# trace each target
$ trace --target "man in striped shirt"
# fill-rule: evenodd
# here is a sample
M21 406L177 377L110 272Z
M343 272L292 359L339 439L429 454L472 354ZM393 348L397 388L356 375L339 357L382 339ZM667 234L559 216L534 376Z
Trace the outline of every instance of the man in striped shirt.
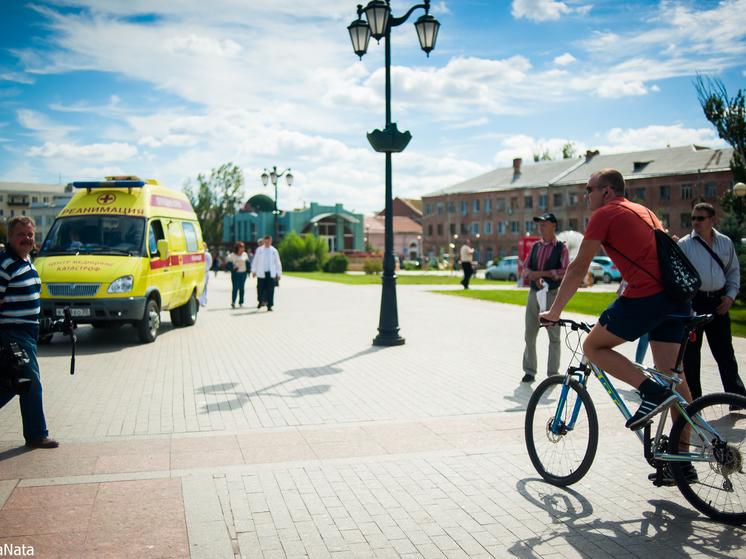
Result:
M557 220L553 214L549 213L532 219L539 224L539 229L542 239L534 244L523 265L524 276L530 280L530 290L528 295L525 319L525 340L526 344L523 360L524 375L522 382L533 382L537 371L536 342L540 326L538 313L550 308L555 299L558 289L569 263L569 252L565 243L558 240L556 236ZM559 374L561 345L560 340L560 332L558 328L547 328L549 339L549 349L547 375ZM536 293L547 285L545 306L541 309Z
M37 448L56 448L60 444L48 436L43 408L41 383L36 353L39 325L40 303L39 299L41 282L39 276L28 255L34 247L35 222L27 216L14 216L8 222L8 245L0 254L0 343L4 346L15 343L26 352L30 362L24 367L24 375L32 382L28 392L19 396L23 427L23 433L27 446ZM12 400L15 394L0 394L0 408Z

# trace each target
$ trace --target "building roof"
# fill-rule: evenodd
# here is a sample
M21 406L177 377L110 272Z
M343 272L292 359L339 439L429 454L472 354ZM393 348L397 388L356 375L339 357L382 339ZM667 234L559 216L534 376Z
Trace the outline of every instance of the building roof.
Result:
M406 204L411 207L414 212L421 216L423 212L422 199L411 199L399 198Z
M626 180L656 176L663 176L729 170L733 148L711 149L691 145L687 146L607 155L589 153L581 158L567 159L520 165L520 174L514 174L514 166L499 168L480 176L428 194L423 197L450 194L506 190L518 188L531 188L571 184L584 184L592 174L602 169L613 168L619 170Z
M421 234L423 229L421 224L409 217L393 216L393 234L402 233ZM382 216L364 216L364 224L366 231L375 234L385 234L385 218Z
M0 182L0 192L5 192L22 194L29 193L38 193L61 194L65 192L66 185L58 184L27 183L9 182Z

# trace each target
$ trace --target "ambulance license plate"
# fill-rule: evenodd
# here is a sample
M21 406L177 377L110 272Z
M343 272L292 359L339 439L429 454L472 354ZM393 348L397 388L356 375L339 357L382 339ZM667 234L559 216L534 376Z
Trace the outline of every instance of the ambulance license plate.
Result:
M91 314L89 308L71 308L70 311L72 317L87 317ZM57 308L56 311L56 316L64 316L64 309Z

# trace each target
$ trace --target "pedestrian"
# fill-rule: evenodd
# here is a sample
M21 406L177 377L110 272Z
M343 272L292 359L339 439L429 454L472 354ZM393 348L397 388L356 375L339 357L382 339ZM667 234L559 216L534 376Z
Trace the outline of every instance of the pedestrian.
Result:
M557 290L564 276L569 263L569 251L566 244L556 237L557 219L553 214L548 213L538 217L533 217L533 221L537 222L542 239L534 244L523 264L523 276L529 280L530 287L527 300L525 318L525 347L523 359L524 376L522 382L533 382L538 369L536 343L540 326L539 313L544 311L552 305L557 295ZM559 374L560 356L561 352L560 333L558 328L547 328L549 344L547 371L548 376Z
M730 238L714 228L716 216L714 207L708 203L699 203L694 206L691 217L693 231L678 242L679 246L693 264L702 279L702 285L692 301L693 311L698 314L714 314L714 320L696 330L686 347L683 364L686 377L693 399L702 396L700 377L700 359L702 336L706 334L709 347L717 363L724 391L746 396L746 391L738 372L738 366L733 348L729 310L740 288L740 267L733 243Z
M464 277L461 283L464 289L469 289L469 281L473 273L473 267L472 262L474 250L470 245L470 240L467 238L462 246L460 250L460 256L462 268L464 272Z
M245 284L247 277L248 269L247 265L248 257L245 251L245 246L243 242L239 241L235 243L233 252L229 256L228 263L230 263L232 288L231 307L235 308L237 296L239 307L243 307L244 301L244 294Z
M664 229L657 217L644 206L631 202L625 198L625 183L621 173L610 168L591 174L586 187L585 198L589 209L592 213L576 257L569 265L554 302L549 311L540 314L540 319L553 322L559 319L562 311L577 290L598 250L602 246L628 283L624 293L605 310L583 343L583 350L589 360L612 376L638 389L642 399L641 405L625 425L632 430L639 430L655 415L672 406L679 399L672 391L648 378L630 361L614 349L623 343L635 340L648 331L655 364L662 371L671 371L675 366L684 330L684 326L664 321L667 315L689 315L691 310L691 303L678 304L669 298L662 284L654 228ZM687 402L692 400L685 379L675 388ZM691 463L684 463L685 475L697 474Z
M220 268L220 264L222 256L221 255L221 251L218 251L217 255L213 258L213 263L211 267L211 268L214 273L215 277L217 277Z
M209 251L207 243L203 243L204 248L205 260L205 286L202 295L200 295L199 300L200 305L204 307L207 305L207 288L209 280L211 268L213 267L213 260L212 256Z
M272 241L272 236L266 235L263 239L262 245L258 246L255 252L251 265L252 277L257 277L257 289L258 309L266 305L268 311L272 311L274 304L274 295L275 283L279 283L282 273L282 268L279 254L276 248L271 245Z
M26 446L37 448L56 448L60 444L49 437L43 408L42 391L39 367L37 359L37 342L39 330L40 298L41 284L39 276L28 256L34 247L35 223L29 216L14 216L9 219L7 226L8 245L0 253L0 342L3 347L15 342L26 353L29 362L23 366L23 376L30 380L30 388L27 393L19 395L24 437ZM0 409L16 395L12 393L0 393Z

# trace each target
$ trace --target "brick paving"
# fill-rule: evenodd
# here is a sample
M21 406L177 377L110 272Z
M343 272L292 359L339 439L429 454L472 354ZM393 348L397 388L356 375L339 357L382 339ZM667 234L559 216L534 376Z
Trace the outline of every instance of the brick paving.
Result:
M0 545L33 546L36 558L152 557L156 558L393 557L745 557L742 529L715 524L692 509L674 488L652 488L636 437L624 429L620 417L595 382L590 388L602 422L600 448L591 471L576 485L562 490L542 482L530 464L523 440L523 416L531 388L521 384L522 308L432 294L433 286L398 286L399 315L405 346L374 348L381 288L283 278L273 313L255 309L252 281L247 283L247 307L233 310L229 307L229 278L223 274L211 279L208 302L194 327L173 329L165 312L158 340L142 346L131 326L112 331L80 327L76 375L69 376L69 341L61 336L39 350L49 431L64 444L57 450L27 450L22 445L20 416L15 402L0 410ZM703 383L706 392L721 389L713 358L704 354ZM735 340L740 362L746 354L746 339ZM539 343L539 363L546 362L546 347Z

